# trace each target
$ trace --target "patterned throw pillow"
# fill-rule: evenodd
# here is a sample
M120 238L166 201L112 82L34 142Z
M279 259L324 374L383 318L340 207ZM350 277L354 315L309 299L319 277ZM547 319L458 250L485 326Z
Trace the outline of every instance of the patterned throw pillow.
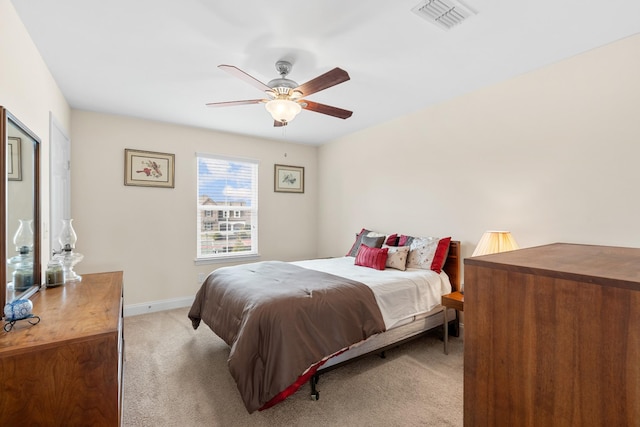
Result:
M425 237L415 237L412 241L407 261L407 268L430 269L438 273L440 273L446 259L451 238Z
M361 244L356 257L355 264L356 265L373 268L379 270L384 270L385 268L388 255L388 248L372 248L365 245Z
M386 263L386 267L388 267L404 271L406 270L406 267L409 250L409 246L393 247L383 245L383 248L388 248L388 257Z

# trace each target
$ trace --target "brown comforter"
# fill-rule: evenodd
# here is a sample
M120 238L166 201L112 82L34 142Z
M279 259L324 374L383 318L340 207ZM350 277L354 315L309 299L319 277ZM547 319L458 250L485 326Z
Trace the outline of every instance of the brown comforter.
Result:
M269 261L218 269L209 275L198 292L189 313L194 329L203 321L231 347L228 362L229 368L249 413L261 408L275 396L292 384L311 366L324 358L385 329L383 319L372 291L368 286L348 279L278 261Z

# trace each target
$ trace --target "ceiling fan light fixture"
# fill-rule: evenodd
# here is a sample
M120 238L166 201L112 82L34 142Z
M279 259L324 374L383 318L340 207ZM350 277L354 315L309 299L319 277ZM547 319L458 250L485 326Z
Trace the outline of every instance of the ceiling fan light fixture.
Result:
M274 120L284 123L288 123L292 121L303 108L296 102L290 100L284 99L275 99L267 102L265 105L266 110L269 112Z
M303 93L301 91L297 90L293 90L289 92L289 97L294 100L297 99L301 98L303 95Z

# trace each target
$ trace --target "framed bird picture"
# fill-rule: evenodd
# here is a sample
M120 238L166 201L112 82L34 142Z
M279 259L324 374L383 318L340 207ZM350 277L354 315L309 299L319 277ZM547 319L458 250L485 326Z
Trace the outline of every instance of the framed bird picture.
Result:
M304 167L283 165L276 164L274 174L274 191L277 192L304 193Z
M152 187L175 188L175 183L174 175L175 169L175 155L167 153L154 152L129 149L125 149L125 171L124 184L128 186L139 186Z

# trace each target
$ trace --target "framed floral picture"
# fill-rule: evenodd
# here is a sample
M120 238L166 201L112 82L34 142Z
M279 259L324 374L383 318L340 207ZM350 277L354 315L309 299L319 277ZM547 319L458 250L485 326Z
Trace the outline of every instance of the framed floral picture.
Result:
M304 193L304 167L281 165L276 164L274 174L274 191L277 192Z
M21 139L16 137L8 137L7 156L7 179L9 180L18 181L22 180L21 155Z
M174 167L175 156L174 154L145 151L130 149L125 149L125 173L124 184L128 186L138 186L155 187L174 188L175 184L174 175Z

